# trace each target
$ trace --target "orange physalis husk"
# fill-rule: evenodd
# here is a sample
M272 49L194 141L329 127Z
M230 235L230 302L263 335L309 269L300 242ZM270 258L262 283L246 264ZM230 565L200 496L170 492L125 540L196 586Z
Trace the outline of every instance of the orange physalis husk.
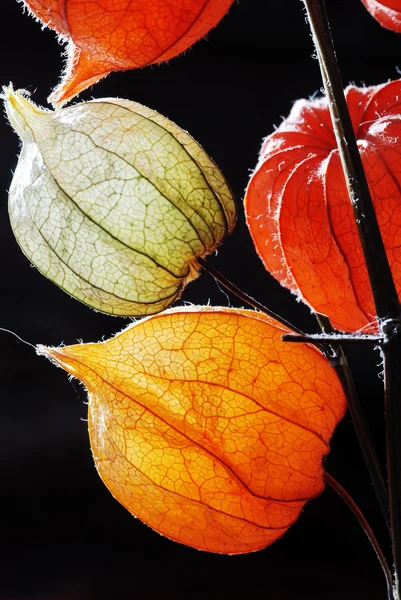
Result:
M297 101L288 118L264 142L258 164L248 186L245 201L247 220L256 248L266 267L279 282L303 299L314 311L327 315L336 328L346 331L353 331L363 328L375 330L375 310L368 276L340 161L326 99L319 99ZM399 166L401 158L401 80L382 85L364 88L348 87L345 93L359 148L397 290L401 293L401 264L399 248L401 243L401 172Z
M396 32L401 32L401 0L362 0L363 3L373 17L384 27Z
M203 307L185 308L168 311L137 322L106 342L56 348L38 347L38 353L45 355L85 384L89 393L89 431L95 464L103 481L114 496L132 513L161 534L198 549L227 554L245 553L263 548L282 536L298 517L306 501L320 494L324 488L322 461L329 449L328 442L345 409L345 401L341 386L329 362L314 348L302 345L290 345L281 341L282 326L267 316L247 310Z
M229 9L234 0L182 0L178 3L167 3L162 0L63 0L23 0L25 5L46 25L53 29L69 42L67 65L60 84L49 98L53 104L62 105L113 71L133 69L169 60L187 49L201 38L219 22Z

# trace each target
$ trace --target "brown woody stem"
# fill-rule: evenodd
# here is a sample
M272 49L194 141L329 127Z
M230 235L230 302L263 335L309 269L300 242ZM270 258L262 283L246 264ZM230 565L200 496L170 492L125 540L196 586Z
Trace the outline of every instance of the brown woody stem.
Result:
M399 599L400 593L399 582L401 571L401 311L397 293L379 227L345 99L330 31L324 0L303 0L308 16L316 48L338 148L348 189L371 286L380 332L386 339L380 344L384 361L384 379L386 418L387 467L389 486L391 532L395 575L394 596Z

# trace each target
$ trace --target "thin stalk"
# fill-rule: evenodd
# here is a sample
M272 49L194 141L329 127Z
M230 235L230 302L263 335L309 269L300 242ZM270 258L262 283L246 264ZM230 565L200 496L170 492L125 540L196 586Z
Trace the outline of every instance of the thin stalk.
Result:
M338 365L334 366L347 399L348 406L356 434L364 459L367 469L375 491L379 505L387 527L391 536L391 528L389 516L389 498L379 462L365 418L361 404L352 378L347 360L341 347L337 347L338 357L339 355Z
M203 269L207 272L216 280L232 293L247 304L271 317L292 331L301 335L304 333L285 319L260 303L255 299L247 294L228 279L216 269L205 261L202 257L198 257L197 261Z
M336 347L342 345L362 346L360 345L377 346L385 340L377 335L357 335L337 334L335 333L331 335L313 334L284 334L282 337L283 341L286 341L298 343L307 343L319 346L332 346Z
M376 537L373 532L373 531L359 507L337 480L325 471L324 476L325 482L338 494L353 513L369 540L376 554L384 573L386 581L388 597L389 600L395 600L392 582L392 577L390 569Z
M401 414L401 326L401 311L397 293L388 261L355 137L346 103L328 22L324 0L303 0L308 16L316 48L338 148L368 273L380 329L389 338L381 346L384 363L384 378L386 418L387 466L389 486L391 532L395 575L394 580L394 595L399 599L400 593L399 585L401 570L401 438L400 432Z
M353 424L358 441L368 472L374 488L379 505L388 529L391 536L391 530L389 516L389 500L387 491L380 465L365 417L361 403L354 383L349 365L341 344L340 346L332 347L333 358L334 356L333 365L342 386L347 402ZM325 333L331 333L333 330L330 320L325 315L317 314L316 316L320 326Z
M401 447L401 341L399 337L390 341L388 345L382 347L385 389L386 425L386 439L387 461L390 501L390 514L392 533L393 555L395 567L395 585L399 595L399 589L401 569Z

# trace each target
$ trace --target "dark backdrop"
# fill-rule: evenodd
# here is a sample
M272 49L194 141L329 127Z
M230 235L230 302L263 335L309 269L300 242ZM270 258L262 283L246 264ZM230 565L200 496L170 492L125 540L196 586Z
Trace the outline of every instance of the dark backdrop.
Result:
M358 598L384 600L385 588L381 570L366 538L340 500L329 490L307 505L297 524L277 543L261 552L237 557L216 556L187 549L160 536L135 519L112 498L95 473L87 439L85 393L82 387L10 336L0 332L0 599L96 600L101 599L237 598L262 597L274 600ZM309 312L267 274L254 252L240 206L250 170L255 166L260 140L288 113L295 98L311 96L322 85L300 0L239 0L218 28L188 53L161 66L112 75L81 97L124 96L154 108L188 130L220 165L235 193L241 215L235 231L210 261L240 286L301 327L311 330L315 327ZM17 332L31 342L51 345L98 340L121 329L129 321L97 314L63 293L31 267L12 236L7 213L7 192L17 160L18 139L3 119L0 124L1 171L0 234L0 325ZM398 76L397 65L401 65L401 36L384 30L367 14L360 0L328 0L344 82L376 84ZM16 0L2 0L0 23L0 82L34 91L33 99L43 104L61 69L60 51L52 31L45 31L25 14ZM336 430L326 468L345 484L369 517L384 545L387 541L348 415ZM380 454L383 413L377 354L351 355L366 410ZM185 290L183 301L227 305L227 297L205 273Z

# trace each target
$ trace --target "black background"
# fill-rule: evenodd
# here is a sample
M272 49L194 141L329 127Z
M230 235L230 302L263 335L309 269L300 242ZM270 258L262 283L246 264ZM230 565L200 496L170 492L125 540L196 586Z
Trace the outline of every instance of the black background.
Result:
M237 598L262 597L270 600L356 598L381 600L386 597L383 576L371 547L353 517L330 489L307 506L297 524L279 541L262 552L236 557L211 555L180 546L156 534L125 511L106 490L93 467L86 430L85 390L75 381L70 383L64 373L4 332L0 337L0 599L96 600L101 599ZM255 166L260 142L289 111L295 98L310 96L320 89L320 77L300 0L239 0L219 26L185 55L157 67L111 75L81 97L119 96L132 99L154 108L188 130L220 165L237 197L240 215L236 230L209 261L255 297L309 332L315 327L309 312L267 274L255 253L243 219L241 205L250 170ZM11 232L7 212L7 192L17 160L19 141L3 118L0 124L1 172L0 199L0 325L15 331L31 342L53 345L74 343L78 339L94 342L123 328L129 321L96 313L72 299L40 275L23 256ZM15 0L2 0L0 20L0 83L28 89L36 102L44 104L51 87L56 84L61 67L60 50L52 31L43 31ZM380 28L365 10L360 0L327 0L344 81L373 85L398 76L397 66L401 66L401 36ZM349 489L365 512L387 549L387 538L347 415L336 431L325 467ZM382 458L383 414L378 355L366 351L351 354L359 389ZM227 305L227 297L205 273L186 289L182 301ZM230 304L241 305L233 297Z

